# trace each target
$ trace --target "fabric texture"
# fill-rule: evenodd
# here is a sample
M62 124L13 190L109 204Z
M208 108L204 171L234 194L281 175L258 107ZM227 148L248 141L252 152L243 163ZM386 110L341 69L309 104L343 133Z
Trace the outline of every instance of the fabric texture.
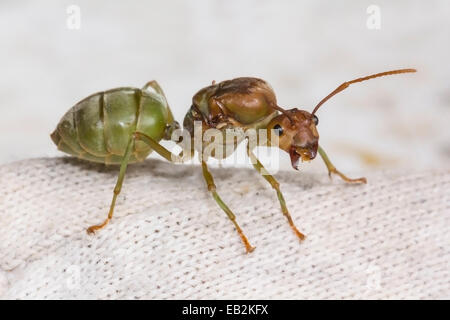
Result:
M256 171L250 169L212 168L219 194L235 213L242 228L256 250L247 255L232 224L207 192L200 168L192 165L176 165L153 159L129 167L123 188L117 202L115 216L107 227L94 235L88 235L85 228L102 221L106 216L119 168L92 164L68 158L43 158L12 163L0 166L0 299L28 298L149 299L373 299L450 298L450 169L438 169L420 172L395 171L366 173L368 185L348 185L336 177L331 182L325 172L320 175L303 172L281 172L276 175L296 225L308 236L302 243L294 235L280 209L275 193Z

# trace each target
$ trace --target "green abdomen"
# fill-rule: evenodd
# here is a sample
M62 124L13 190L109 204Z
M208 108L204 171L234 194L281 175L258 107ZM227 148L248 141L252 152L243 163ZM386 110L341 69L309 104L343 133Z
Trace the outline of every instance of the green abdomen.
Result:
M84 99L71 108L63 117L50 137L61 151L85 160L109 164L120 164L129 140L133 132L138 131L146 134L158 141L162 139L167 122L168 113L167 108L167 103L164 97L156 93L129 87L110 90L94 94ZM141 141L136 141L130 162L142 161L153 151Z

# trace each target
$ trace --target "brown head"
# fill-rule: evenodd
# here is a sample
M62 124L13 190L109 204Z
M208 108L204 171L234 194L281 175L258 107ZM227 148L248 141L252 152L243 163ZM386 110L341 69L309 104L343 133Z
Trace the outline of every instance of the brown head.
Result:
M286 110L282 113L271 120L267 127L269 130L269 141L271 141L271 134L275 134L278 136L279 148L289 153L291 159L292 167L297 170L299 159L306 161L312 160L316 157L318 146L319 135L316 127L318 123L318 118L307 111L295 109Z
M379 73L345 82L318 103L311 113L303 110L293 109L287 110L275 105L275 109L282 112L270 121L267 127L269 130L268 137L268 141L272 141L271 134L276 133L279 139L279 148L289 153L294 170L298 168L298 162L300 158L303 161L308 161L313 159L317 156L319 135L316 127L318 124L318 119L315 113L328 99L347 88L351 84L383 76L417 71L414 69L402 69Z

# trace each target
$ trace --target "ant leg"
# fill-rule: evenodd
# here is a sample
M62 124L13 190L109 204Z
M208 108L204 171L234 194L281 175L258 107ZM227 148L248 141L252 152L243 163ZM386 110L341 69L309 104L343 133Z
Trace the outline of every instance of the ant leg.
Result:
M153 80L148 82L143 86L142 90L146 90L150 87L151 88L157 93L163 96L167 103L167 101L167 99L162 89L156 80ZM173 114L168 104L167 104L168 114L168 123L171 124L175 121L174 120Z
M202 167L204 178L207 184L208 190L211 192L212 196L222 210L226 213L228 217L233 223L246 248L246 252L248 253L252 252L255 248L251 246L247 238L236 221L236 218L234 214L222 200L216 191L216 186L212 176L208 169L206 162L202 160Z
M114 210L117 197L121 190L127 166L131 155L133 150L134 143L137 139L143 141L146 143L155 151L166 159L171 162L182 162L182 159L178 156L172 153L162 146L156 141L150 137L144 134L139 132L135 132L130 138L124 157L121 163L118 179L115 187L113 193L113 197L108 215L104 222L98 225L94 225L88 228L87 231L89 233L93 233L97 230L101 229L107 225L112 218Z
M125 154L122 160L120 167L119 175L115 187L113 191L113 198L110 207L108 215L104 222L98 225L94 225L88 228L86 232L90 234L93 233L97 230L101 229L107 225L112 218L114 210L117 197L121 190L126 170L130 157L132 153L135 139L134 136L131 136L128 143Z
M336 168L331 162L324 150L319 146L318 151L324 162L327 167L330 178L332 173L339 175L343 180L349 183L367 183L367 179L364 177L353 179L349 178L339 171Z
M154 80L147 82L143 87L142 89L145 90L149 88L149 87L153 89L156 92L164 96L165 97L164 93L162 89L156 80Z
M209 190L212 194L213 197L220 207L223 209L235 226L246 248L247 253L252 252L255 248L251 246L248 240L235 220L235 216L219 196L216 191L216 187L212 176L208 170L206 163L202 161L203 174ZM147 144L156 152L163 157L169 161L174 163L178 163L183 161L182 157L183 153L188 152L190 157L194 154L193 143L191 143L191 149L186 150L182 150L178 156L174 154L161 145L156 141L150 137L140 132L135 132L134 135L137 140L141 140Z
M174 163L179 163L183 162L183 159L179 156L181 155L183 151L180 152L180 155L176 155L171 152L164 147L155 140L147 135L143 133L139 132L135 132L134 135L134 139L142 141L147 144L156 152L167 160Z
M294 232L300 240L305 239L305 235L299 231L295 225L289 212L287 208L285 200L283 194L281 193L280 186L277 180L271 175L267 171L251 150L248 144L247 147L247 152L253 166L272 187L272 188L276 190L279 202L283 213L287 219L290 225Z

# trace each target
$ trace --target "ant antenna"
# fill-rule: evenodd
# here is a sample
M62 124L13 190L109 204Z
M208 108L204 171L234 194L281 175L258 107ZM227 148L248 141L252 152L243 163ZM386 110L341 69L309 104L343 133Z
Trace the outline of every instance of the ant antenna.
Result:
M291 124L294 124L294 120L293 120L288 112L288 111L277 105L274 105L273 108L279 111L285 115L286 115L289 120L290 120Z
M375 74L364 77L359 78L349 81L343 83L327 96L318 103L314 109L312 113L313 116L315 113L320 107L323 104L332 97L338 93L344 90L352 84L354 83L361 82L371 79L379 77L397 74L405 73L409 73L416 72L416 69L401 69L397 70L393 70Z

